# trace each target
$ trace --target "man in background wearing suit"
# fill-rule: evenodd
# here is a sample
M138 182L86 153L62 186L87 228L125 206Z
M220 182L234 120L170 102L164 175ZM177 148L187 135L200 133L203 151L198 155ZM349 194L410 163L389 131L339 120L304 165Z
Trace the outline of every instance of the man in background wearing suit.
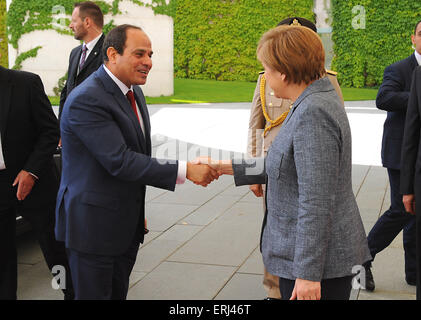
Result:
M139 246L144 240L145 194L147 185L173 191L177 183L182 183L187 179L204 186L220 176L210 166L152 158L151 131L148 111L143 93L139 86L145 84L152 65L152 50L150 38L139 28L129 25L121 25L110 31L105 39L103 48L104 64L80 86L74 89L66 101L61 119L62 157L63 168L56 209L56 234L58 239L65 241L74 285L76 299L126 299L129 285L129 277L137 256Z
M104 41L104 37L102 30L104 23L103 13L99 7L94 3L90 1L75 3L71 23L68 27L73 31L75 39L84 42L72 50L69 59L68 73L68 78L60 96L59 115L60 119L64 104L71 91L101 66L103 62L102 51L102 46Z
M62 266L66 268L67 272L65 299L73 299L73 291L64 244L57 241L54 236L54 211L58 185L58 179L53 160L53 155L59 139L59 132L58 123L39 77L32 73L6 69L0 66L0 240L0 300L7 299L16 299L17 283L16 224L16 216L17 212L29 222L35 232L46 262L50 270L55 266Z
M406 118L401 161L402 165L401 174L401 192L403 195L403 201L406 211L416 216L416 271L417 275L416 286L417 286L416 293L417 300L421 300L421 209L421 205L415 206L417 199L421 199L421 177L420 172L421 154L419 148L421 124L421 67L417 67L414 72L411 90Z
M382 144L382 158L383 166L387 168L390 186L391 206L379 219L368 234L368 243L373 260L376 254L380 252L389 245L398 234L403 230L403 243L405 254L405 281L410 285L416 285L416 240L415 217L406 212L402 199L402 195L400 191L400 171L403 167L400 160L405 123L405 118L407 110L413 71L421 62L421 21L416 24L412 40L415 51L412 55L387 67L384 72L383 82L379 89L376 101L377 108L387 111L387 117L385 121ZM371 270L371 261L365 265L366 273L366 290L372 291L376 288Z
M248 148L247 152L250 157L259 157L266 156L271 143L278 133L280 128L288 113L291 105L291 101L286 99L278 98L274 95L274 91L270 88L265 78L263 71L259 75L253 99L250 116L249 127ZM267 296L266 300L276 299L280 299L279 282L279 277L270 274L264 269L263 286L267 292ZM306 19L299 17L291 17L281 21L278 25L300 25L309 28L317 33L317 29L314 23ZM327 74L338 95L343 103L342 93L335 72L327 70ZM263 197L265 185L256 184L250 186L250 190L258 197ZM262 204L265 206L265 199Z

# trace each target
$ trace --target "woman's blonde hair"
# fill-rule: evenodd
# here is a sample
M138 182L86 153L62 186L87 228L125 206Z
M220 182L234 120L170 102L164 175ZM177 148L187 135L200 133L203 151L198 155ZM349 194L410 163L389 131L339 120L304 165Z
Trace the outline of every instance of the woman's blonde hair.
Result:
M308 84L313 81L321 78L326 75L325 64L325 53L321 39L316 33L308 28L300 26L289 26L281 25L265 33L259 42L257 50L257 56L260 61L270 68L286 75L286 82L297 84L303 83Z

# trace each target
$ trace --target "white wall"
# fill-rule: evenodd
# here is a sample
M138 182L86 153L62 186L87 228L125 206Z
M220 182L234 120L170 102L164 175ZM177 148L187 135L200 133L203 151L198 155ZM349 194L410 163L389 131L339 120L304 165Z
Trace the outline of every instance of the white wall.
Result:
M136 5L132 2L127 0L120 2L119 8L122 13L116 16L109 14L105 16L105 24L114 19L114 25L126 24L132 24L141 27L146 33L152 41L152 48L154 52L153 59L153 67L148 77L148 81L142 88L146 96L165 96L172 95L174 91L173 52L173 18L163 15L155 15L151 8ZM53 30L37 30L22 36L18 44L18 51L9 44L9 66L13 67L17 56L21 53L34 48L38 46L42 46L36 58L29 58L22 63L22 70L38 73L43 81L47 95L54 95L53 88L57 85L58 81L67 71L69 55L72 49L81 43L70 36L60 34ZM7 5L10 5L11 0L7 0ZM147 0L144 0L143 3L151 3ZM107 0L110 4L113 0Z

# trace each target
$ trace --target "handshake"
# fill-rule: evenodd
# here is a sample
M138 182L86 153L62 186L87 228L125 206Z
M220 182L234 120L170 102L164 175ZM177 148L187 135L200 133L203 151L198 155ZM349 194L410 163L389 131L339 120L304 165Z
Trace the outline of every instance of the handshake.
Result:
M232 164L232 160L221 160L219 161L213 160L209 157L199 157L194 160L187 163L187 179L198 185L205 187L215 180L217 180L221 175L226 174L233 175Z

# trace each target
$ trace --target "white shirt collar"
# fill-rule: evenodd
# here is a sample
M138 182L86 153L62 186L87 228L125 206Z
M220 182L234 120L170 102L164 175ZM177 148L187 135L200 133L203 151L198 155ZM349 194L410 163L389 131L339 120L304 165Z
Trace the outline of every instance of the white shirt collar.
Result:
M88 43L84 43L86 46L88 50L88 53L90 53L98 42L102 35L102 33L94 39L92 40Z
M104 69L111 78L117 85L125 96L129 90L132 90L133 92L133 86L132 86L129 88L120 80L107 68L105 64L103 65Z
M419 66L421 66L421 54L419 54L415 49L415 57L417 61Z

